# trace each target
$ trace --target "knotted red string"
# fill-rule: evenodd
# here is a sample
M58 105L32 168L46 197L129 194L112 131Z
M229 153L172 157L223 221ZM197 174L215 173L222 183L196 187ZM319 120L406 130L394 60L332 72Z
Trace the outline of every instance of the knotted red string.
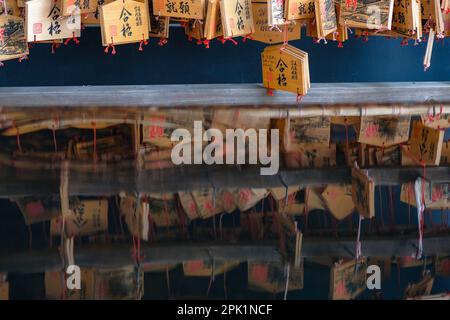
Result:
M254 39L251 33L248 34L243 37L242 38L242 42L246 43L245 42L248 40L246 39L254 40Z
M72 41L76 43L77 45L81 42L75 37L75 33L73 31L73 35L72 38L67 38L64 43L64 45L68 45L69 42Z

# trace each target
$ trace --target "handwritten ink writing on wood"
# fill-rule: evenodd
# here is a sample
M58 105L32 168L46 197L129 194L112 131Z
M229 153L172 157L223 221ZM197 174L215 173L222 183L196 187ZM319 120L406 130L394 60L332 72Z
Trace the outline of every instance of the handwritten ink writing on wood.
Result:
M155 15L162 16L177 18L196 19L202 20L204 19L206 0L153 0L153 11Z
M26 2L27 42L63 39L81 36L80 35L81 25L81 20L80 15L62 16L62 4L61 0L33 0Z
M285 0L285 16L287 20L296 20L313 19L315 16L315 11L314 0Z
M332 167L336 165L336 144L329 144L305 143L307 144L299 145L295 152L294 150L285 152L285 165L289 168L321 168Z
M24 19L16 17L9 15L2 14L0 17L0 61L4 61L19 58L24 56L28 54L28 45L26 40Z
M222 26L225 39L227 38L250 35L254 32L254 28L253 15L251 5L251 0L220 0L220 10L222 19Z
M268 24L268 12L267 5L265 2L255 1L252 4L254 27L255 31L252 35L253 39L261 42L271 44L280 43L284 42L285 34L276 29L272 29ZM287 28L287 40L290 41L300 39L301 35L301 25L298 23L294 24L287 24L279 28Z
M381 116L362 116L361 121L358 142L379 147L386 147L405 142L409 139L410 120L410 116L401 117Z
M426 126L420 121L414 121L411 135L410 144L411 148L410 149L411 153L418 161L422 162L427 165L439 165L441 154L443 142L444 135L444 131L439 129L434 129Z
M310 87L309 66L308 57L307 53L290 45L286 45L267 46L261 54L262 62L262 70L263 84L265 88L287 91L295 93L298 95L305 95Z
M352 195L353 201L357 210L359 214L366 218L371 218L375 216L374 184L373 180L366 175L363 171L357 168L352 167Z
M97 0L62 0L62 16L81 15L79 14L84 15L88 13L91 13L96 11L98 5Z
M100 14L102 41L104 46L137 42L145 40L149 38L149 30L148 11L145 7L145 3L129 0L118 0L100 7Z

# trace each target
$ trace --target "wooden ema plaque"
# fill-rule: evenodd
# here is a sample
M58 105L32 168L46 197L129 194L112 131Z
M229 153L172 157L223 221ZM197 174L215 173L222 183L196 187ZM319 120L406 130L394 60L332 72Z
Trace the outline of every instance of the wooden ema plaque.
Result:
M5 14L17 17L20 17L20 9L18 5L16 0L2 0L2 1L6 1L6 5L7 13ZM4 2L2 2L0 5L0 15L4 15L5 13L5 7Z
M332 266L330 273L330 298L334 300L348 300L353 299L366 290L366 277L367 263L364 258L357 263L354 259Z
M329 184L322 193L322 197L326 206L333 216L338 220L342 220L354 212L355 206L352 197L352 185L348 184L343 184L339 185L333 184Z
M222 25L224 36L225 38L229 38L242 36L246 36L251 34L255 31L254 26L252 10L251 5L251 0L220 0L220 8L222 20Z
M337 28L336 14L334 2L333 0L315 0L315 14L316 20L317 36L319 39L323 39L328 35L335 32Z
M64 39L67 38L80 37L81 21L80 15L64 16L62 14L62 0L32 0L26 2L26 12L25 10L26 19L27 41L29 42Z
M81 22L83 25L96 26L100 26L100 14L99 10L102 5L110 3L114 1L115 0L97 0L96 3L97 3L95 11L85 14L81 15Z
M311 19L315 18L315 9L314 0L285 0L285 7L284 5L285 13L285 18L288 20L300 20Z
M287 37L286 41L290 41L300 39L301 35L301 23L290 23L279 27L280 31L275 28L272 29L268 24L268 13L267 2L253 1L252 6L254 25L255 32L252 34L253 40L269 44L273 44L280 43L284 42L286 35ZM287 28L287 33L285 29L285 28Z
M301 260L302 234L297 228L297 224L292 221L292 218L282 213L275 213L277 219L280 226L281 232L280 238L281 236L284 241L280 241L280 251L287 261L291 264L297 269L300 268Z
M155 15L160 16L171 17L175 18L196 19L203 20L206 12L205 8L206 4L206 0L153 0L153 11Z
M28 45L26 40L25 31L24 19L16 17L9 15L2 14L0 17L0 61L4 61L24 57L29 53L28 49Z
M103 199L99 200L91 200L77 201L71 205L70 215L65 218L65 228L67 234L71 236L88 235L97 233L107 231L108 227L108 201ZM52 235L55 236L60 234L62 221L60 217L52 218L50 230Z
M98 4L98 0L61 0L62 2L62 15L64 16L79 15L85 15L88 13L96 12Z
M220 9L220 0L209 0L207 6L207 11L204 29L204 35L205 39L210 40L223 35L221 16Z
M438 166L440 161L442 149L444 135L445 131L438 129L434 129L426 126L420 121L414 121L412 129L411 137L410 142L410 153L414 156L416 160L428 165Z
M149 37L149 30L148 11L145 7L145 4L140 2L129 0L118 0L100 7L100 16L102 39L103 46L122 44L138 42L147 40Z
M248 261L248 286L250 290L262 292L275 293L283 292L286 288L286 265L278 262L266 262ZM289 285L287 291L303 289L304 283L304 275L303 259L301 262L300 268L296 269L290 267L288 283Z
M374 29L391 29L391 25L393 10L393 6L394 0L380 0L375 3L368 1L360 0L356 0L356 7L353 5L347 5L345 0L341 0L341 7L339 19L339 23L342 25L346 25L351 28ZM379 14L372 14L376 12Z
M361 143L381 147L387 147L405 142L409 140L410 116L404 117L380 116L379 117L373 116L365 117L364 115L361 119L361 123L359 133L358 142Z
M263 84L265 88L287 91L295 93L298 95L305 95L310 87L309 74L308 54L290 45L267 46L261 55L262 57L262 70Z
M279 0L267 0L268 10L268 22L269 26L273 26L284 25L286 21L285 22L284 15L284 2Z
M352 198L356 208L359 214L365 218L371 218L375 216L374 184L373 180L366 175L363 171L357 168L352 167Z

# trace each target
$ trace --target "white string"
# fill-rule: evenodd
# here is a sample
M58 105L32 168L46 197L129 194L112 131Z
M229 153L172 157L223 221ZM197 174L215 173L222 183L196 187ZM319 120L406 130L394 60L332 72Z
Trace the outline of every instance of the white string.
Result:
M417 210L418 223L419 239L419 244L417 252L415 255L416 260L417 259L421 259L423 251L423 244L422 223L422 217L425 207L425 206L422 200L422 178L420 177L418 178L417 178L414 185L415 195Z
M359 215L359 219L358 230L356 243L355 256L356 260L358 261L361 256L361 246L360 237L361 231L362 217L363 216Z
M290 268L290 266L291 265L287 264L285 272L286 274L286 281L284 295L284 300L287 300L287 296L289 285Z

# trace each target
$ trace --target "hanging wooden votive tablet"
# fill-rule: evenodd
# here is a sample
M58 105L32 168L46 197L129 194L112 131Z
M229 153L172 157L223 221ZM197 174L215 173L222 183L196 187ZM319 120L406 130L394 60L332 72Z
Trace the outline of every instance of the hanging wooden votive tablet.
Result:
M76 38L80 36L81 28L81 20L80 15L62 16L62 0L32 0L27 2L26 3L26 19L27 41L31 42L51 40L56 40L70 38Z
M2 14L0 17L0 62L3 61L19 58L25 57L29 53L24 29L25 31L24 19L17 17L9 15Z
M141 42L146 42L149 37L149 30L148 11L145 7L145 3L129 0L118 0L100 7L100 21L103 46L112 47L115 54L114 45Z
M270 46L265 48L262 54L262 68L263 84L265 88L287 91L296 93L299 97L305 95L310 87L309 66L307 53L292 46L283 44L283 45Z

